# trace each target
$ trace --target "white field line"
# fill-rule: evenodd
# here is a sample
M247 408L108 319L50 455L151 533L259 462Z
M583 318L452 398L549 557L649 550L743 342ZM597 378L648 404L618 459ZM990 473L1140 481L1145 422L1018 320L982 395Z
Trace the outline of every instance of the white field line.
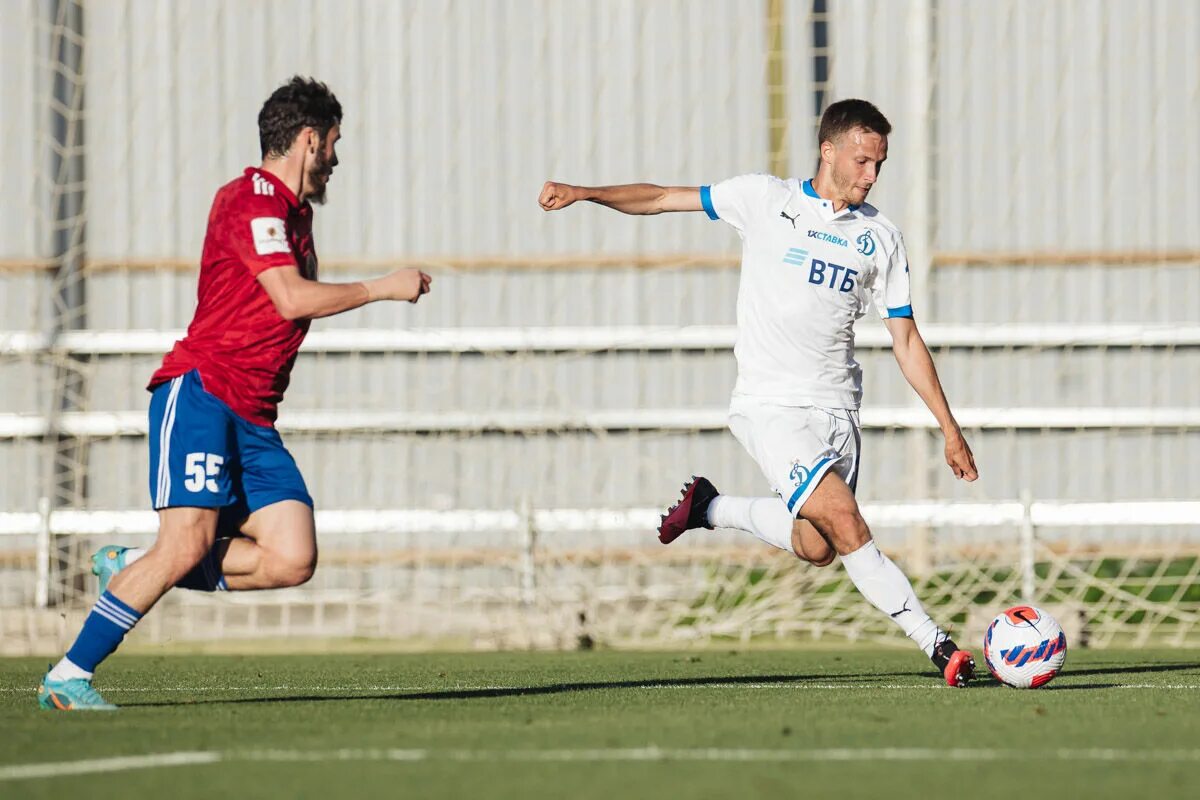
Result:
M349 692L456 692L482 691L538 693L556 689L566 690L577 687L583 690L626 689L669 689L673 690L704 689L736 689L809 691L878 690L927 690L940 691L947 688L932 677L929 681L918 684L823 683L789 682L742 683L721 681L690 681L686 683L648 683L632 685L613 685L595 684L585 681L568 681L558 684L523 686L482 685L393 686L389 685L335 686L278 685L274 686L223 686L99 687L105 694L156 693L189 693L206 694L236 692L313 692L326 693ZM1200 690L1200 684L1114 684L1095 687L1101 689L1150 690ZM0 687L0 693L35 693L35 687Z
M222 760L222 753L214 751L185 751L181 752L84 760L69 762L56 762L6 766L0 767L0 781L55 777L131 770L158 767L215 763Z
M1025 759L1029 757L1028 751L974 748L822 748L805 750L730 748L663 748L652 746L640 748L525 749L506 750L428 749L347 749L327 751L265 750L235 751L224 754L228 761L258 761L406 761L445 760L463 762L492 761L541 762L672 761L794 762L799 761L991 761ZM1120 748L1063 749L1042 752L1033 758L1055 761L1154 761L1185 762L1200 761L1200 749L1178 750L1132 750Z
M428 761L557 763L568 762L777 762L984 762L991 761L1110 762L1200 763L1200 749L1144 750L1113 748L1034 750L971 748L831 748L809 749L667 748L652 747L626 748L494 750L372 749L305 750L271 749L242 751L188 751L63 762L0 766L0 781L24 780L174 766L235 762L313 763L347 761L418 762Z

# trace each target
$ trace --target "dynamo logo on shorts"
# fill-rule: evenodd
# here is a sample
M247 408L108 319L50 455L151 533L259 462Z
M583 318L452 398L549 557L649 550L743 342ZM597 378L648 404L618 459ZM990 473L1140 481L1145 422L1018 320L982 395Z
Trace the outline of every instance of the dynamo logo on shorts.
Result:
M797 461L793 463L792 468L788 476L797 486L806 483L809 477L809 471Z

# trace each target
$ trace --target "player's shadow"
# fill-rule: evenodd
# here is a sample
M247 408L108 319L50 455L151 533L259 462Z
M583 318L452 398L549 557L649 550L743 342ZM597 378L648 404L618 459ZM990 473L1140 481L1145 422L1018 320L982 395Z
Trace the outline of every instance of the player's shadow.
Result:
M1108 666L1101 665L1083 669L1073 669L1068 666L1061 674L1072 680L1066 683L1057 681L1045 688L1052 691L1067 691L1093 689L1118 688L1129 684L1120 681L1112 682L1094 682L1079 683L1072 681L1077 677L1088 677L1097 678L1144 675L1163 673L1192 671L1200 673L1200 663L1188 662L1184 663ZM993 686L1000 686L998 682L993 682Z
M1074 676L1106 677L1131 676L1186 671L1200 672L1200 663L1173 663L1171 664L1157 664L1127 665L1106 667L1102 665L1086 669L1066 669L1064 675ZM1119 682L1111 683L1101 683L1097 682L1083 683L1070 682L1062 684L1056 683L1046 688L1056 691L1066 691L1088 689L1116 688L1127 684Z
M385 700L408 701L429 701L537 696L612 689L681 688L691 687L769 684L782 686L812 682L841 684L859 682L868 687L882 676L877 673L843 675L755 675L584 682L569 682L531 686L495 687L410 692L298 695L275 697L234 698L122 703L122 708L191 705L345 701L374 701Z
M1200 672L1200 663L1192 662L1185 663L1110 666L1098 666L1086 669L1077 669L1067 668L1063 673L1075 676L1095 676L1148 674L1169 672L1188 671L1195 671Z
M1166 664L1156 664L1109 666L1100 665L1082 669L1070 668L1069 662L1062 674L1066 676L1090 676L1095 677L1189 671L1200 673L1200 662L1186 662ZM886 677L901 678L912 678L925 676L925 672L887 672ZM981 665L977 672L977 677L986 679L988 675ZM1097 688L1107 685L1119 685L1117 684L1092 684L1087 688ZM1083 688L1081 685L1073 688ZM875 676L880 678L883 674Z
M1131 675L1194 671L1200 674L1200 662L1183 662L1182 663L1109 666L1099 665L1083 669L1066 668L1062 674L1070 679L1078 677L1091 677L1096 678L1126 676ZM1077 683L1072 681L1064 683L1060 680L1044 688L1043 691L1066 691L1116 688L1127 684L1120 682L1097 682ZM971 686L970 691L1007 688L991 677L982 666L977 672L977 679ZM909 671L878 674L874 677L907 678L918 678L925 677L926 673Z
M431 701L540 696L611 689L641 689L772 684L782 687L793 683L802 688L805 683L834 684L856 683L867 689L883 677L931 679L927 672L896 672L841 675L753 675L582 682L568 682L530 686L494 687L405 692L303 695L206 699L123 703L123 707L165 707L191 705L372 701ZM1200 663L1187 663L1130 665L1067 670L1064 675L1098 677L1188 671L1200 671ZM1054 691L1113 688L1121 683L1059 683L1045 688ZM1002 689L1002 685L983 674L971 690Z

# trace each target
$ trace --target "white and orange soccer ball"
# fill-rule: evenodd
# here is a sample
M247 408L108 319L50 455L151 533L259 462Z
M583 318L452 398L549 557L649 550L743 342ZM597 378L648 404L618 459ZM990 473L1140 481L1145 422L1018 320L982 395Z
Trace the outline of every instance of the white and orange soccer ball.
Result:
M1003 684L1016 688L1036 688L1046 685L1059 673L1065 660L1067 648L1066 637L1057 621L1044 611L1031 606L1015 606L999 614L990 624L985 634L983 650L986 664L992 675Z

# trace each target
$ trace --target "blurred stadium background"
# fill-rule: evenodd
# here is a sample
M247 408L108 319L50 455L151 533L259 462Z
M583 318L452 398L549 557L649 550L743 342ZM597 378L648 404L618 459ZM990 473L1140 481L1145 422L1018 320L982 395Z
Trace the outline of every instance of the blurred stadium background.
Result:
M340 166L316 225L323 276L344 281L406 263L434 272L436 292L417 307L378 306L313 324L279 423L317 498L322 563L312 583L293 591L219 596L174 592L135 634L144 642L355 636L392 639L406 646L563 647L745 640L888 639L896 632L857 596L839 568L811 569L731 532L694 535L663 549L651 533L686 476L706 473L726 492L763 493L764 480L724 427L733 363L738 237L697 214L639 220L591 207L545 216L534 201L543 180L699 184L750 171L811 175L818 113L829 101L858 95L875 101L895 125L887 168L871 200L904 229L913 263L914 307L983 474L975 485L957 484L943 464L938 431L893 364L883 327L870 315L858 328L867 389L861 500L883 546L905 565L938 617L974 633L1005 603L1029 599L1056 611L1075 642L1200 644L1200 214L1200 5L1188 0L1018 2L799 0L236 2L232 0L0 0L0 310L0 654L58 651L74 632L96 589L86 558L100 543L149 543L156 523L147 503L144 382L190 318L207 209L217 187L258 160L256 111L272 89L296 72L327 80L346 108Z

